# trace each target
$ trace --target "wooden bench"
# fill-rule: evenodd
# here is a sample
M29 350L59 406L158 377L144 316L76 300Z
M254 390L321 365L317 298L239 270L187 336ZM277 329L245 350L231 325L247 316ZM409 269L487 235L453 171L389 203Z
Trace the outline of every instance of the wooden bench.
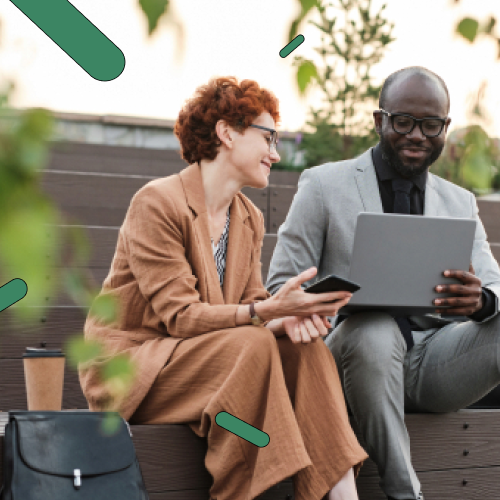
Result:
M69 217L67 224L78 224L85 227L91 242L92 256L86 267L98 285L102 282L108 271L115 249L119 229L132 195L151 179L180 171L185 165L176 151L71 143L53 145L50 163L43 176L43 188ZM422 483L427 500L467 498L471 499L500 498L500 442L500 412L493 410L465 410L457 413L444 415L406 415L412 443L412 458ZM206 443L183 425L132 426L133 437L151 500L207 500L211 479L204 466ZM36 324L28 329L17 324L8 310L3 312L0 327L0 411L27 408L21 356L26 346L64 347L67 338L82 331L85 313L63 292L56 297L47 296L46 301L51 305ZM246 189L245 192L262 211L265 217L267 231L262 256L264 281L276 240L276 232L286 216L297 185L298 173L271 172L270 186L263 190ZM500 257L500 203L480 202L482 215L495 254ZM385 499L378 485L378 476L373 462L367 461L357 482L361 500ZM75 371L68 369L66 373L63 408L87 408ZM290 479L268 491L261 499L294 499L293 488Z

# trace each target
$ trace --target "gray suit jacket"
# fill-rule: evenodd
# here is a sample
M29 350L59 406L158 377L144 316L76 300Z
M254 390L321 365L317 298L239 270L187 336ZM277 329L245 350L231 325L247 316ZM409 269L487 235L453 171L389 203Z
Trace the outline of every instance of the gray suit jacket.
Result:
M348 277L357 216L361 212L383 213L383 209L375 170L370 149L355 159L321 165L304 171L300 178L298 188L285 222L279 229L277 243L270 265L266 287L273 294L290 278L312 266L317 266L318 275L311 283L333 273L343 277ZM444 216L477 219L477 226L472 255L472 263L476 274L481 280L483 286L491 290L496 296L496 313L482 321L487 321L497 314L500 294L500 269L491 252L483 225L478 215L478 208L474 194L429 172L425 192L424 216ZM416 321L424 328L439 326L452 320L432 315L427 315Z

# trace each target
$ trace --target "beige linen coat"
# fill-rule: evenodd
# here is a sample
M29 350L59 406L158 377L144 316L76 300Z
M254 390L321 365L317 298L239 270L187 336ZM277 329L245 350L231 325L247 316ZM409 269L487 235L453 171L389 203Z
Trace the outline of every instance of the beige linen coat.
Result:
M233 200L230 211L230 227L224 285L221 289L212 251L207 212L199 164L192 164L179 174L151 181L134 195L119 234L117 246L110 271L103 284L101 295L111 294L118 299L120 306L119 319L111 324L104 324L90 314L84 326L86 338L102 342L109 353L127 353L134 362L137 370L132 389L126 398L115 400L99 377L98 364L80 369L80 381L91 410L97 411L115 407L125 419L129 419L143 400L160 372L167 363L177 345L184 339L236 326L236 312L238 305L263 300L269 296L262 283L260 258L264 232L263 215L244 194L238 193Z

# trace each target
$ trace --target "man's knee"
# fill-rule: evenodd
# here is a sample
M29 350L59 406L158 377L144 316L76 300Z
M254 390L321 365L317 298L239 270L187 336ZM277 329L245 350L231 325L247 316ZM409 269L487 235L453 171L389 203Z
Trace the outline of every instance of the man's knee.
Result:
M352 360L361 361L365 367L374 366L387 367L388 363L396 359L402 362L406 353L406 345L396 322L389 314L377 312L367 312L352 315L342 322L332 335L337 336L333 342L338 342L339 353L343 364Z

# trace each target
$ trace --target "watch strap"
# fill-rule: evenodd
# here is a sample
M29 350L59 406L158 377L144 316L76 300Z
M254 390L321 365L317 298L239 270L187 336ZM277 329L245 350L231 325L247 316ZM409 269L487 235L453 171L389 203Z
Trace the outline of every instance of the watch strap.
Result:
M260 326L263 322L263 320L256 314L255 307L255 302L252 302L250 305L250 317L251 321L254 326Z

